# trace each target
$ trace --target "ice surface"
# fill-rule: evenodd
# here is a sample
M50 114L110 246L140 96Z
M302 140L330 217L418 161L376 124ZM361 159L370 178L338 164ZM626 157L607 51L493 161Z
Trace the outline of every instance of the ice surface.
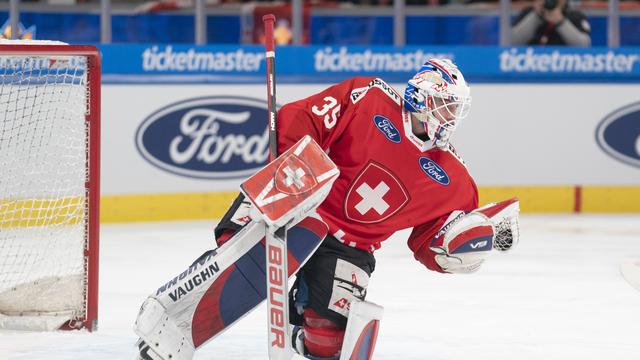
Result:
M401 232L386 242L377 254L378 263L370 285L368 299L386 307L374 359L467 360L640 359L640 293L624 281L619 272L619 264L640 258L640 216L523 216L521 244L512 253L494 255L478 273L470 275L443 275L429 272L413 259L406 245L407 232ZM212 222L176 222L126 225L106 225L102 227L99 321L99 331L94 333L79 332L29 333L0 331L0 359L14 360L133 359L135 337L132 328L139 306L149 293L181 271L212 244ZM266 359L266 315L263 305L231 329L198 351L195 359Z

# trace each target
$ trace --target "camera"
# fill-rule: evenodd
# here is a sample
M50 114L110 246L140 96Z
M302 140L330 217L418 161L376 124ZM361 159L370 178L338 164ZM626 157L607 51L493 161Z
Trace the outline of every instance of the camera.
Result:
M544 5L543 5L546 10L551 10L557 7L558 3L558 0L544 0Z

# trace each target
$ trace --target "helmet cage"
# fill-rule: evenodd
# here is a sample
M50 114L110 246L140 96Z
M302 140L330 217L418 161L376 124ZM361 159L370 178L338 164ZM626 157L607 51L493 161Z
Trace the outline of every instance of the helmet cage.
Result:
M405 108L424 124L427 135L438 147L445 147L453 133L462 120L468 116L470 109L471 97L468 93L468 87L461 75L453 82L450 75L440 69L441 64L427 66L429 62L422 68L427 70L419 72L408 83L404 93Z

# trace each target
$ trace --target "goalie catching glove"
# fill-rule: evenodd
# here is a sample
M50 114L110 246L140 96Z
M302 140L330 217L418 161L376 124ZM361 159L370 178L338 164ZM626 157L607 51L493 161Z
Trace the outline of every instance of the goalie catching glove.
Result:
M434 258L436 262L444 272L453 273L471 273L477 271L486 258L491 254L493 249L500 251L510 250L519 241L519 224L518 220L519 204L517 197L497 203L492 203L467 213L460 211L454 211L447 219L431 242L430 248L435 254Z

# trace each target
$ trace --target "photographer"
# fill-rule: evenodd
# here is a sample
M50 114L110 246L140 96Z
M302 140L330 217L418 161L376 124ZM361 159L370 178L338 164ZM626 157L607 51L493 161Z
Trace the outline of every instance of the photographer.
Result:
M511 41L513 45L558 45L581 46L591 46L590 29L590 25L584 14L578 10L570 8L568 4L568 0L534 0L533 6L523 10L516 20L515 24L512 28Z

